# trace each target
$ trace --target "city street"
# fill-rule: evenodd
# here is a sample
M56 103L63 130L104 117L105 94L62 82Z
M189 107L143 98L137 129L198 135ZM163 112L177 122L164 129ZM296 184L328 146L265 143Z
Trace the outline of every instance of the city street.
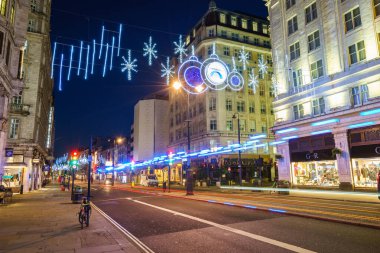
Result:
M100 186L93 188L93 203L123 227L139 239L153 251L158 252L286 252L376 252L380 246L380 230L356 226L291 216L284 214L239 208L226 205L217 205L205 202L194 201L144 193L126 191Z

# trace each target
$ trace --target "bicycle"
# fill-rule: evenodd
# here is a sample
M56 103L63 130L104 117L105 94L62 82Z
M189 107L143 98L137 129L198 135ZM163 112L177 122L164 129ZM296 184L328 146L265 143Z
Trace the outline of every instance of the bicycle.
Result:
M80 210L78 214L78 215L79 222L81 225L82 230L85 223L87 228L89 225L89 221L91 213L91 209L90 204L86 203L87 204L82 204Z

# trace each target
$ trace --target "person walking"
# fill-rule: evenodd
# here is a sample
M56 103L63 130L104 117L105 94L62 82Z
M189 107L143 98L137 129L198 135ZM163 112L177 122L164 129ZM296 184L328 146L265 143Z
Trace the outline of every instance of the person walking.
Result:
M163 183L163 192L166 192L167 184L165 180Z

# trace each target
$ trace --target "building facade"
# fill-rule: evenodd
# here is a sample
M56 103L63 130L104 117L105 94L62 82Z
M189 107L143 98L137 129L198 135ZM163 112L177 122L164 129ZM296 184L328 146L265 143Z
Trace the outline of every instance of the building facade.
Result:
M51 70L50 20L51 12L51 0L30 0L28 3L28 15L27 38L27 42L23 57L23 67L20 74L25 84L25 86L19 94L13 96L10 102L9 128L7 148L13 149L13 156L8 158L5 168L7 174L13 175L15 186L23 186L23 192L39 189L42 185L43 174L48 171L53 152L54 116L53 85L53 81L50 76ZM19 180L14 179L18 177Z
M169 149L175 153L182 152L187 152L187 138L190 134L190 153L213 149L238 143L238 117L240 122L241 142L248 141L250 136L264 133L268 140L270 136L269 128L274 124L272 104L274 94L271 88L272 62L269 33L269 22L264 18L254 16L247 14L220 9L216 5L214 1L210 1L209 10L192 29L186 37L185 42L190 56L193 46L195 50L195 55L200 62L210 58L214 53L225 63L231 72L234 68L242 75L245 84L242 90L235 91L227 87L221 90L209 89L201 94L190 94L182 89L176 90L171 88L169 97L170 107L170 118ZM236 152L199 159L192 159L192 166L200 168L199 173L203 174L207 169L207 177L221 177L214 170L223 168L231 173L231 177L235 179L238 170L237 161L238 153ZM264 158L265 163L270 164L273 151L272 147L265 144L257 148L246 150L242 156L243 180L249 181L253 176L253 164L257 158ZM240 53L244 49L248 56L245 70L243 62L239 61ZM253 70L258 80L254 88L249 82L249 76ZM267 67L267 73L258 69L259 61ZM181 64L177 59L177 70ZM181 169L181 163L176 168ZM232 63L234 58L236 66Z
M276 139L282 143L278 145L278 152L282 157L279 161L279 178L291 181L292 185L314 187L339 187L343 189L362 188L374 188L376 184L376 175L380 167L380 89L380 2L370 0L346 1L309 0L305 1L295 0L267 0L270 18L272 45L272 51L274 58L274 69L278 82L278 98L273 102L276 121L274 128Z
M19 179L12 176L14 175L9 175L4 166L6 165L6 156L12 156L12 149L6 149L7 145L7 139L12 130L11 126L12 118L8 111L12 111L10 104L14 96L19 96L22 92L24 86L23 73L23 59L26 47L26 33L28 21L29 1L25 0L14 0L10 1L2 0L0 3L0 85L0 182L5 184L6 186L10 186L14 180Z

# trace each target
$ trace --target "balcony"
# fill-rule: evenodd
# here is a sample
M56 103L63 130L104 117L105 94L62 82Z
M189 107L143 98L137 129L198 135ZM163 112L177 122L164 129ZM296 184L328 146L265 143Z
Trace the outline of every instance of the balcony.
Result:
M19 114L24 115L22 116L27 116L31 113L29 111L30 109L30 105L22 104L11 104L10 107L10 113Z

